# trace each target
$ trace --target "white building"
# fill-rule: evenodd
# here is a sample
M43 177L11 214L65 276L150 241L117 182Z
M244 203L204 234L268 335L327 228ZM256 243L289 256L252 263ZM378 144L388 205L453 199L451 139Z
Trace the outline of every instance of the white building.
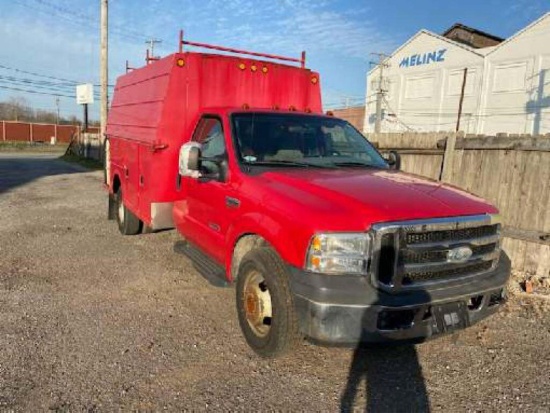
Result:
M506 40L462 25L455 25L441 36L426 30L421 30L400 47L385 61L382 78L383 101L381 132L409 131L453 131L456 127L459 104L465 69L467 69L465 89L460 129L467 133L492 134L501 132L542 134L550 133L550 12ZM367 75L367 93L364 132L374 132L376 116L376 100L380 77L380 67L376 66Z

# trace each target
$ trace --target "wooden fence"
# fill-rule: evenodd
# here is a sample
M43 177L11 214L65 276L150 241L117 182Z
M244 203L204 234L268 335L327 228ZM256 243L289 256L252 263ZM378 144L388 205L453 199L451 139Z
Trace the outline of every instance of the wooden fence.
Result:
M381 151L396 150L402 155L402 170L455 185L490 201L498 207L503 218L504 226L504 236L503 247L511 257L514 269L531 274L550 275L550 136L533 137L527 136L467 136L445 133L406 133L402 134L370 134L369 139L377 145Z
M63 125L21 122L9 121L1 121L0 141L15 141L38 142L50 142L51 137L55 137L57 142L69 143L74 134L80 134L80 126L76 125ZM99 128L89 128L89 133L97 133Z

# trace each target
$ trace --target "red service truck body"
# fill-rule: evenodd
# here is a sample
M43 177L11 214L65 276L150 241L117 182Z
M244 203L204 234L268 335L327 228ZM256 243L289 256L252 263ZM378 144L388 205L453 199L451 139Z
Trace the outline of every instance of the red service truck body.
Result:
M110 218L116 219L123 235L175 227L186 239L174 248L191 258L197 269L215 285L235 285L239 322L248 344L261 356L274 356L289 350L303 335L317 342L345 344L402 340L419 341L468 326L493 313L504 302L504 288L510 273L510 260L500 248L501 227L497 210L485 201L460 189L399 171L399 156L393 152L386 161L358 131L345 121L322 114L319 74L304 67L304 60L227 49L233 56L180 51L121 76L117 81L106 132L108 145L107 178ZM274 62L274 58L299 63L301 67Z

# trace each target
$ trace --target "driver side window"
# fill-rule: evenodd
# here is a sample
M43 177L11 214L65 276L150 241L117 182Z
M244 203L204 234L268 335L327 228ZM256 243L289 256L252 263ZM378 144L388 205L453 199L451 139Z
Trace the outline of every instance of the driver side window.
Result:
M221 120L219 118L211 117L202 118L197 127L192 140L202 144L202 157L223 157L226 152L225 142ZM215 162L209 161L205 161L201 164L206 173L216 173L219 171L219 167Z

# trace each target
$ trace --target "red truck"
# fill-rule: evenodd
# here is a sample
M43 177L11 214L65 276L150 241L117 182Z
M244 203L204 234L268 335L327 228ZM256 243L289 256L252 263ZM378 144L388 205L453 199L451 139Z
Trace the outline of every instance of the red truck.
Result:
M419 341L467 327L493 313L505 300L504 289L510 274L510 260L500 247L501 227L497 209L482 199L454 187L399 171L399 156L392 152L386 160L366 138L346 121L322 113L319 74L305 67L305 54L299 59L255 53L185 41L180 33L179 51L118 77L106 130L108 144L107 183L109 191L109 218L116 219L121 233L127 235L175 227L185 240L175 248L190 257L198 270L213 283L235 286L238 318L247 343L261 356L271 357L284 353L305 336L316 342L351 345L362 342ZM218 54L183 51L184 44L227 52Z

